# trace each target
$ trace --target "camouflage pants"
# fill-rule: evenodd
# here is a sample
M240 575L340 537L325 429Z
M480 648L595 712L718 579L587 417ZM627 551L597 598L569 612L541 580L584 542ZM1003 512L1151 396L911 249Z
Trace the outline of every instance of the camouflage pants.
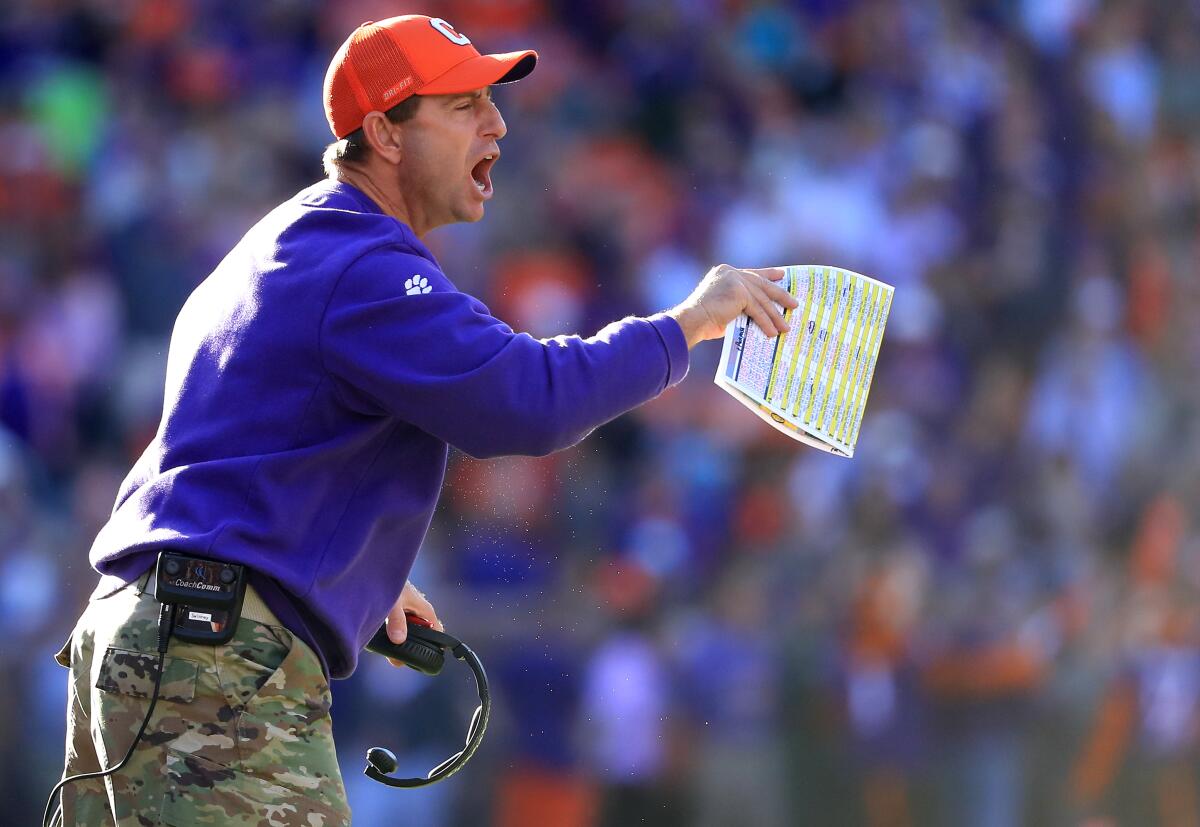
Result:
M170 641L155 713L128 764L114 776L69 784L62 793L64 825L128 827L134 825L266 825L270 827L345 827L351 819L334 747L330 714L331 694L313 650L280 625L249 619L248 614L274 619L250 591L246 599L262 608L244 613L228 645L208 646ZM110 767L121 760L145 716L157 671L157 601L136 583L88 605L58 660L70 669L66 763L67 775Z

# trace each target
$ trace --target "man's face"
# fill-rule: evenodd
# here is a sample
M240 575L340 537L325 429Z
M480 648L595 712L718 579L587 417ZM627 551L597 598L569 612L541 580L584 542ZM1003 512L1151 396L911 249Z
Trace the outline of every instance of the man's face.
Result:
M402 160L398 167L399 183L412 225L419 233L451 222L475 222L484 216L484 202L492 196L491 168L499 154L498 142L506 133L506 125L491 98L489 87L464 94L429 96L423 98L414 116L403 123Z

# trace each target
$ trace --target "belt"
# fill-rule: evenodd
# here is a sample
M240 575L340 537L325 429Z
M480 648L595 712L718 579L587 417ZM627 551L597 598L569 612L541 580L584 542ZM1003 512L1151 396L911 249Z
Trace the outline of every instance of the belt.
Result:
M284 625L269 608L255 589L248 582L246 585L240 617L265 624L280 627ZM154 571L153 566L137 579L137 595L147 592L149 583Z

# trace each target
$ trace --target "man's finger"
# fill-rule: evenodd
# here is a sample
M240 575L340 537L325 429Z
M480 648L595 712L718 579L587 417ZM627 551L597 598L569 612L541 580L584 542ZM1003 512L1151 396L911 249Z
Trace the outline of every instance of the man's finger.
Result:
M750 317L759 327L768 338L772 338L778 335L778 331L770 317L764 310L762 305L759 302L755 301L746 307L746 311Z
M391 642L397 644L403 643L407 637L407 624L403 609L398 611L394 608L387 618L386 624L388 637Z
M766 268L741 268L746 272L754 274L772 281L777 281L783 278L785 274L785 268L781 267L770 267Z
M781 305L785 308L796 308L799 304L798 300L785 290L771 283L763 281L756 281L747 285L751 295L758 298L773 309L777 305Z
M410 581L406 581L397 604L401 611L410 612L428 622L435 630L444 631L444 626L438 618L436 611L431 603L424 594Z
M404 608L430 622L433 628L439 631L444 631L444 626L438 618L436 611L433 606L423 594L414 589L405 603Z
M756 297L771 320L779 334L785 334L790 328L785 314L787 309L781 309L775 300L771 298L770 291L773 286L765 282L759 282L757 290L751 292Z
M765 300L761 302L763 310L770 319L776 331L781 334L788 332L789 326L783 315L772 302Z
M770 299L786 307L795 307L799 306L799 300L787 290L773 283L763 282L760 287Z

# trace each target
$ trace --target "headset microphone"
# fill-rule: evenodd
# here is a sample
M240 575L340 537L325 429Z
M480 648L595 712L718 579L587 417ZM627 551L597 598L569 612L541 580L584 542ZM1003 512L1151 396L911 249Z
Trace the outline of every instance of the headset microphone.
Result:
M379 747L372 747L367 754L367 758L369 765L385 775L390 774L396 770L398 765L395 755L389 750Z
M406 613L408 636L403 644L395 644L387 637L386 626L381 627L366 646L367 650L398 660L427 675L438 675L444 664L446 650L469 666L475 677L480 703L473 715L463 749L431 770L425 778L396 779L389 776L398 766L395 754L381 747L372 747L367 754L368 765L364 770L364 774L376 781L393 787L408 788L420 787L440 781L459 771L473 755L480 745L490 717L491 702L488 681L481 662L472 650L453 636L432 629L428 621L412 613Z

